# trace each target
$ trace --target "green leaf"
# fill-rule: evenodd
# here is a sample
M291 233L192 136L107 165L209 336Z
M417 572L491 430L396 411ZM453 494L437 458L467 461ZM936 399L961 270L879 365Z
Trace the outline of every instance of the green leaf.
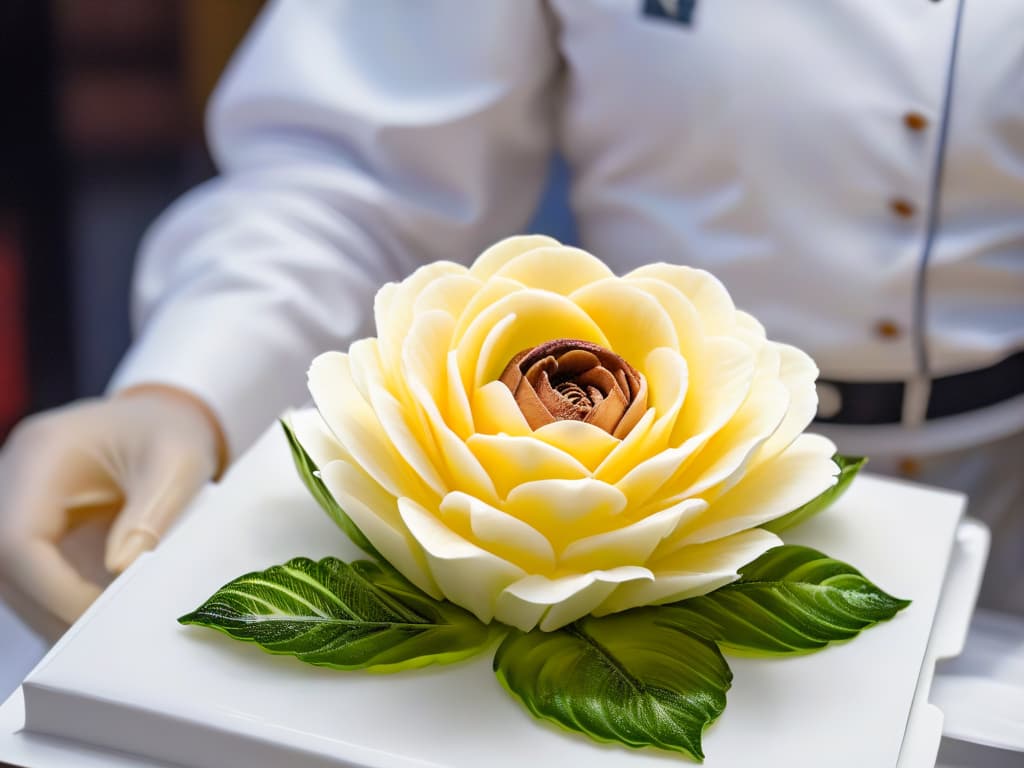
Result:
M534 715L601 741L618 742L634 748L654 746L703 759L701 740L704 729L722 713L733 675L716 645L660 620L661 609L643 609L597 619L589 617L554 632L511 632L500 646L494 660L494 669L503 686Z
M241 576L222 587L197 610L178 619L180 623L211 627L239 640L257 643L270 653L291 655L310 664L349 670L393 671L461 660L486 648L499 629L483 624L471 614L453 604L432 599L385 565L369 561L344 562L332 557L316 562L306 558L296 558L283 565Z
M292 429L284 420L279 420L290 447L295 466L303 482L312 495L329 516L346 534L354 544L368 554L380 560L384 560L362 532L335 500L318 474L319 468L299 442Z
M690 599L664 607L663 619L714 641L727 650L741 654L764 655L805 653L820 649L832 642L848 640L878 622L890 619L911 603L885 593L852 567L807 547L787 545L772 549L742 569L740 579L705 596Z
M777 533L806 521L829 507L843 495L856 475L867 462L867 457L853 457L835 454L832 460L838 465L840 470L836 484L805 504L793 511L781 517L764 524L761 527L772 532Z

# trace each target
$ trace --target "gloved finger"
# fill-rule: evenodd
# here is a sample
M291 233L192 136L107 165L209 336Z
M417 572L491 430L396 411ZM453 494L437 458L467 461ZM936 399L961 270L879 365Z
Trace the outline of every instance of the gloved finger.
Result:
M127 491L125 504L111 528L106 545L105 565L111 573L123 571L143 552L153 549L166 531L193 497L212 476L214 468L211 464L198 461L191 453L172 459L152 460Z
M26 596L11 583L0 579L0 601L6 604L15 614L31 631L51 644L55 643L64 633L68 628L68 623L59 619L54 615Z
M5 570L14 586L25 595L61 620L69 624L73 623L101 593L100 587L86 580L64 558L53 541L37 537L5 542Z

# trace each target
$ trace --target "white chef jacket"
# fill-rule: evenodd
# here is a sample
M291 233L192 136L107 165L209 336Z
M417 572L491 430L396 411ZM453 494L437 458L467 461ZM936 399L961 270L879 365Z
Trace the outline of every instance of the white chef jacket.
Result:
M232 62L209 108L207 133L221 176L186 195L155 225L144 242L137 274L134 314L140 336L114 378L112 389L154 380L184 387L204 399L221 418L233 454L245 447L284 406L304 401L304 372L315 354L372 332L369 305L378 286L436 258L468 262L490 242L523 229L538 199L551 151L560 149L572 170L571 199L582 244L620 272L659 259L707 268L723 279L739 306L761 318L771 336L807 349L829 379L913 381L986 367L1024 346L1024 3L1019 0L778 0L759 4L743 0L281 0L269 6ZM950 417L911 431L932 447L983 440L1024 428L1024 398L986 409L986 418Z

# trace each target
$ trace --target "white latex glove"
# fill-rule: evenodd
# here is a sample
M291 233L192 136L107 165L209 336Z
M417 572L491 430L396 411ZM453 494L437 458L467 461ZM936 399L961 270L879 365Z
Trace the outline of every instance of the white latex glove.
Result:
M156 543L194 494L220 471L224 460L224 441L215 417L197 400L180 390L155 385L135 388L108 399L81 401L31 417L17 427L0 454L0 575L16 593L13 607L36 627L40 617L27 615L40 608L68 625L76 620L100 593L100 585L86 578L71 564L60 546L68 533L84 520L102 514L114 517L106 538L103 562L110 573L120 572Z

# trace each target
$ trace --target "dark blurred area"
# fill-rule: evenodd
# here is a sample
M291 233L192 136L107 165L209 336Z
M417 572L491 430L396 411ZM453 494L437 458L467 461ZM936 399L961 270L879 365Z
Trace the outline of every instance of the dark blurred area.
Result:
M134 255L143 230L176 196L214 172L202 138L202 107L224 64L262 4L261 0L0 0L0 439L24 413L56 405L74 397L100 394L129 341L129 289Z
M80 397L100 394L129 342L129 308L132 267L137 245L148 224L178 195L215 172L203 142L203 107L228 58L263 4L263 0L0 0L0 387L0 442L20 416ZM576 240L565 198L567 171L556 159L548 189L529 231L545 231L568 243Z

